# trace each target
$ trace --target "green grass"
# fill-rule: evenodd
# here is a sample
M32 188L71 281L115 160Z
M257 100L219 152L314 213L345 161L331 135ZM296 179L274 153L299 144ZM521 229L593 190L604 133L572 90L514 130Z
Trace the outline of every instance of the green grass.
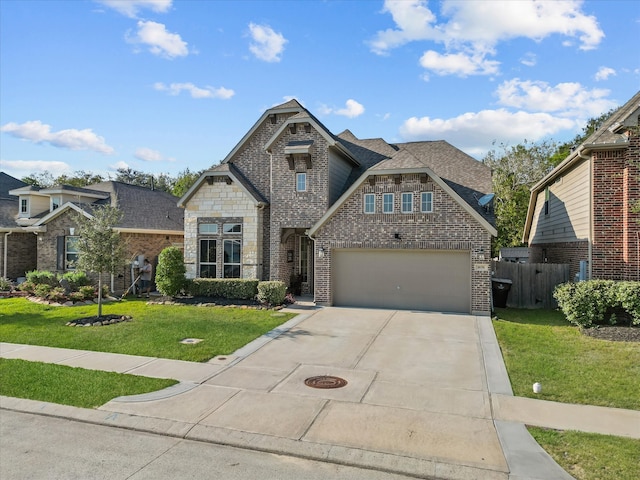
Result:
M541 310L496 309L498 319L493 323L515 395L553 401L640 410L640 347L639 343L605 341L582 335L578 328L568 323L561 312ZM541 382L543 390L541 394L534 394L531 389L534 382Z
M554 459L566 471L578 480L635 480L640 478L640 440L572 431L560 431L530 427L529 431L536 440Z
M97 306L85 306L63 307L35 304L23 298L0 299L0 341L5 342L137 355L203 362L217 355L227 355L288 320L295 315L270 310L170 305L147 305L145 300L128 300L103 304L103 315L113 314L133 316L133 321L120 323L102 327L71 327L64 325L70 320L97 315ZM196 338L203 339L201 343L188 345L178 343L185 338Z
M104 404L115 397L145 393L162 389L178 383L174 380L159 379L123 374L83 369L59 365L13 359L0 359L0 395L36 400L87 408L93 408Z

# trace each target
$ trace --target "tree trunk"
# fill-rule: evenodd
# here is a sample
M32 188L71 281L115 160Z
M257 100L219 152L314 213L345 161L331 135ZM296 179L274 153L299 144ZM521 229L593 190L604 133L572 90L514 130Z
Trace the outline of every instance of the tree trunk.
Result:
M98 318L101 318L102 314L102 281L101 276L99 273L98 280Z

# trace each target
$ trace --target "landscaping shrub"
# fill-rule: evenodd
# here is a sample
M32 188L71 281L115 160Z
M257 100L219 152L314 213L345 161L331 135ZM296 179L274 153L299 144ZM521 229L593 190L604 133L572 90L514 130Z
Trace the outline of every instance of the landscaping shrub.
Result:
M79 292L74 292L70 293L69 298L72 301L77 302L85 300L85 298L84 294L78 291Z
M609 323L613 325L620 322L614 312L615 310L626 311L631 316L633 325L640 325L640 282L619 282L608 280L591 280L577 283L567 283L558 285L554 291L554 297L558 302L560 308L571 323L584 327Z
M84 286L80 287L78 291L82 296L85 300L93 299L95 296L95 290L93 286L87 285L89 286Z
M55 287L51 289L47 296L47 299L57 302L62 302L66 301L67 298L65 293L65 289L62 287Z
M220 298L248 300L255 298L258 292L257 288L259 281L256 279L230 279L208 278L197 278L190 282L190 290L188 293L194 296L215 297Z
M73 291L77 291L80 287L90 285L91 281L85 272L79 271L74 271L63 274L61 278L67 280L70 286Z
M34 290L34 294L39 297L43 298L47 298L48 294L51 292L52 288L51 286L45 283L40 283L35 286Z
M161 294L168 296L174 296L181 292L185 284L185 275L186 269L184 264L183 253L178 247L167 247L159 254L159 262L156 271L156 275L155 279L156 287Z
M26 281L19 285L19 290L27 293L31 295L35 294L35 289L36 285L32 282L30 281Z
M58 286L58 280L57 275L53 273L48 271L41 271L35 270L26 273L26 281L31 282L36 285L45 284L49 285L50 287L54 287Z
M257 288L258 292L257 297L260 302L272 305L281 305L285 299L287 287L285 283L280 281L264 281L258 283Z
M12 287L12 283L6 278L2 277L0 277L0 291L10 291Z

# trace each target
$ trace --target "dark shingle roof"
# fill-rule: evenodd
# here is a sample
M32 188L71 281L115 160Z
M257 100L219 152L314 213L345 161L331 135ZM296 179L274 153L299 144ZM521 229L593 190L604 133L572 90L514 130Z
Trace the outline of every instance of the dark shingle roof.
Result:
M16 199L18 198L7 193L11 190L23 187L28 185L28 184L7 174L4 172L0 172L0 198L11 198Z
M619 133L615 133L611 127L617 124L621 124L626 122L632 114L640 108L640 91L638 91L628 102L617 110L592 134L583 142L585 146L602 144L623 143L627 142L627 137ZM636 126L639 124L637 116L631 123Z

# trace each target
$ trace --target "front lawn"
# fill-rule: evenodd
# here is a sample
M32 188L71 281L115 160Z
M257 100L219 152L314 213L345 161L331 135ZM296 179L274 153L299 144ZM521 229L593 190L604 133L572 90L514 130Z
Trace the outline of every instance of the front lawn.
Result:
M103 315L115 314L133 316L133 321L98 327L72 327L64 325L69 321L97 315L97 305L89 306L60 307L33 303L23 298L0 299L0 341L5 342L127 354L202 362L218 355L228 355L260 336L292 318L293 314L268 310L178 305L147 305L146 300L125 300L103 304ZM204 340L196 344L182 344L178 342L186 338L196 338Z
M560 311L543 310L496 309L497 319L493 323L515 395L553 401L640 410L640 342L617 342L602 340L583 335L578 328L568 323ZM534 394L531 387L536 381L542 383L542 394Z
M582 480L637 480L640 476L640 440L634 439L570 431L561 431L530 427L529 431L536 440L554 459L566 471L577 479Z
M142 394L166 388L177 383L177 380L151 378L126 374L91 370L60 365L50 364L13 359L0 359L0 395L29 399L88 408L98 407L119 396Z

